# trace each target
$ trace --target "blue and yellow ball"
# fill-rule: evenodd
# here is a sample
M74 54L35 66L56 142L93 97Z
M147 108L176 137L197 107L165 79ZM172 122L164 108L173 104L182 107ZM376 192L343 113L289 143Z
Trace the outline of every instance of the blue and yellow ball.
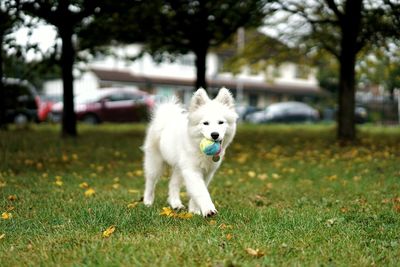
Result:
M221 143L219 142L215 142L205 138L203 138L200 143L200 150L205 154L209 156L213 156L219 154L221 150Z

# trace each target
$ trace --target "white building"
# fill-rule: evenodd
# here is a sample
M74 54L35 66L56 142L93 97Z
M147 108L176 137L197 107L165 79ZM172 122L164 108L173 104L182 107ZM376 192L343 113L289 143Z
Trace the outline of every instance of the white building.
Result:
M112 55L94 58L87 64L78 66L86 71L75 76L74 86L75 94L108 87L135 87L162 96L178 95L186 103L193 93L196 73L194 55L190 54L179 57L173 62L155 62L150 55L146 54L134 61L125 59L138 55L140 51L140 46L135 45L120 47L115 47ZM305 97L313 97L321 93L314 70L302 73L297 65L290 63L281 64L279 68L275 69L271 67L261 74L252 74L249 69L244 68L243 72L235 76L230 73L220 73L221 62L217 54L209 53L207 57L207 68L206 77L211 94L215 93L222 86L229 88L241 103L261 107L265 107L268 103L289 99L301 99ZM43 90L45 94L56 95L62 94L62 80L53 80L45 82Z

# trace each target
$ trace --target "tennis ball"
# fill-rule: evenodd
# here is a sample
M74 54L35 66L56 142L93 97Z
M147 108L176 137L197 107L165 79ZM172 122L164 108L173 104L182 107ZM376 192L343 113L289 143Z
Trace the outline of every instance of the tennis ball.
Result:
M211 156L218 155L221 151L221 143L219 142L215 142L205 138L203 138L200 143L200 150L205 154L209 156Z

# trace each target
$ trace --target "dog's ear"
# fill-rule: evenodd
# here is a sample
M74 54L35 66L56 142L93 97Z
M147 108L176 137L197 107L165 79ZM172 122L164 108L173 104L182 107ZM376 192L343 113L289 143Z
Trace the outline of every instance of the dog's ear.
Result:
M192 111L196 110L197 109L201 106L205 104L210 100L208 96L206 91L202 88L199 88L194 94L192 98L189 110Z
M234 109L234 99L230 91L224 87L220 89L217 96L216 96L215 100L225 105L231 109Z

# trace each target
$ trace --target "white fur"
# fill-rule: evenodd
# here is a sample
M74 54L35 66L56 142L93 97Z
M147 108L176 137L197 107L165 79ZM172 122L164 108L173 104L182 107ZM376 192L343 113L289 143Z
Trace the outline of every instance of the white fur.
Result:
M194 94L188 112L185 111L177 101L172 101L158 107L148 128L144 146L144 168L146 182L144 196L144 204L148 206L153 205L155 186L163 171L164 162L173 168L169 186L169 194L168 201L172 208L177 209L185 208L180 199L180 186L184 183L190 198L189 205L189 212L206 216L215 215L217 211L208 192L207 187L221 163L226 149L233 139L236 131L236 121L238 117L234 109L234 100L229 90L222 88L214 100L209 99L204 89L197 90ZM211 157L201 153L199 146L201 139L206 138L212 140L211 133L219 133L217 140L222 142L222 149L219 162L214 162Z

